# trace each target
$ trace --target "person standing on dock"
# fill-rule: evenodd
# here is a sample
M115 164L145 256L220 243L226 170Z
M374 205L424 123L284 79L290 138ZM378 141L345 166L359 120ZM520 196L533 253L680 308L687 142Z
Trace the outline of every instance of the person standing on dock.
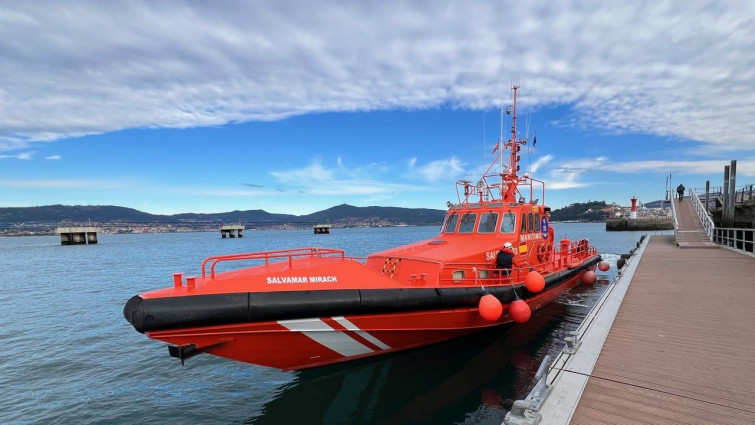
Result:
M681 202L683 198L685 190L685 188L683 184L680 184L677 188L677 192L679 201Z

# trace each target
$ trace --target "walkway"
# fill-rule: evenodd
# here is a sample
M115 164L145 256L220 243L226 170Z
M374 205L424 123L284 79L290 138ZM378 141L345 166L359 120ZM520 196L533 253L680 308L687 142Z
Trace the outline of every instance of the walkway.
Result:
M710 241L693 206L693 198L687 197L682 201L674 200L674 206L676 211L678 224L677 237L677 243L680 248L717 248L716 244Z
M726 249L702 250L679 249L673 246L673 236L653 236L642 257L571 422L575 424L609 423L614 424L734 424L755 423L755 307L755 261L750 257Z

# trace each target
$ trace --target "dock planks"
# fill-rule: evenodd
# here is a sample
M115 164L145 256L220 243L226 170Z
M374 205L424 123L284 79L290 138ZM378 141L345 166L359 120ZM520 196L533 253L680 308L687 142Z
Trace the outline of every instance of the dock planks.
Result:
M652 236L638 266L574 414L571 419L572 424L608 423L613 424L731 424L755 423L755 323L755 258L725 249L680 249L674 245L674 236ZM693 240L686 240L693 247L708 247Z

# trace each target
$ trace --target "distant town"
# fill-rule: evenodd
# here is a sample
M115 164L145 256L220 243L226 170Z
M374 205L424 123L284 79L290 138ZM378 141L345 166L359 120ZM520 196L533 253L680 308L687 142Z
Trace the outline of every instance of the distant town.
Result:
M345 204L305 216L271 214L261 210L239 211L214 214L181 214L170 216L153 215L128 208L112 206L65 206L59 205L23 208L0 208L0 236L54 235L57 227L76 226L96 226L105 234L203 232L217 232L223 224L242 224L247 230L286 230L311 228L316 224L329 224L333 228L380 227L441 225L446 210L419 209L388 207L356 207ZM630 206L607 204L603 201L590 201L586 203L576 203L552 212L551 221L601 222L610 217L629 216ZM666 216L670 214L670 204L666 201L656 201L648 204L637 203L638 216Z
M237 211L211 214L197 214L191 213L171 215L155 215L128 208L115 206L69 206L57 205L21 208L0 208L0 236L53 235L58 227L92 226L99 228L101 233L110 234L149 233L165 233L218 231L222 225L237 224L243 225L246 230L282 230L311 228L318 224L327 224L334 228L441 225L445 210L399 208L395 207L356 207L344 204L311 214L302 216L269 213L262 210Z

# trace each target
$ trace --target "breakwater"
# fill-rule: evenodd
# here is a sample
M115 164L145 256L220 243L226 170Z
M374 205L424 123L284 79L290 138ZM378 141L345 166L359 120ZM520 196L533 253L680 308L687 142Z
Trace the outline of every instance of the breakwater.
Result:
M666 230L673 230L673 219L670 217L639 217L635 219L631 219L627 217L622 217L620 218L610 218L606 219L606 231L643 231Z

